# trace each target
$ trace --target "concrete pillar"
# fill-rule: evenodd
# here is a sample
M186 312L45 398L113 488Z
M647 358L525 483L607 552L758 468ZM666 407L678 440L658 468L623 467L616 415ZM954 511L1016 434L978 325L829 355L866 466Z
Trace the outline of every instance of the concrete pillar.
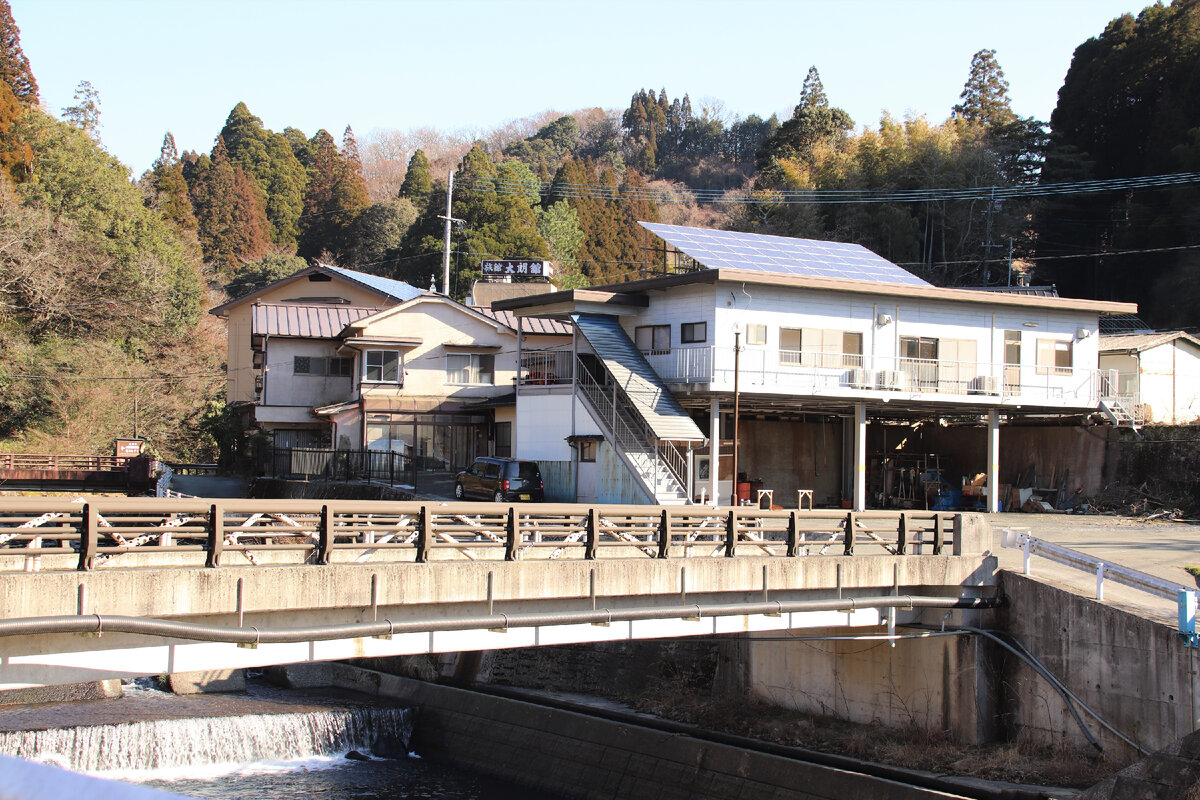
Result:
M855 404L854 411L855 420L854 439L853 507L854 511L864 511L866 503L866 421L865 404L860 402Z
M710 401L710 484L708 494L710 501L715 505L719 504L718 491L720 435L720 406L718 398L714 396Z
M988 412L987 453L987 512L996 514L999 510L999 417L998 410L993 407Z

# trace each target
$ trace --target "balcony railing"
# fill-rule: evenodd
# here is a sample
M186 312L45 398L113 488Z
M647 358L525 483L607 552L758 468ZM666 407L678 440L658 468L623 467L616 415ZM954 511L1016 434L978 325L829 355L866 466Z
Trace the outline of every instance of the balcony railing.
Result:
M821 351L745 348L741 350L738 367L740 384L743 390L815 395L851 396L866 391L926 397L933 394L1011 399L1059 407L1096 408L1105 386L1098 369L1027 365L1010 365L990 362L888 357ZM679 348L646 357L665 383L704 383L715 389L732 388L734 376L734 348L704 346Z
M525 386L538 386L572 384L573 353L569 351L526 351L521 354L520 385Z

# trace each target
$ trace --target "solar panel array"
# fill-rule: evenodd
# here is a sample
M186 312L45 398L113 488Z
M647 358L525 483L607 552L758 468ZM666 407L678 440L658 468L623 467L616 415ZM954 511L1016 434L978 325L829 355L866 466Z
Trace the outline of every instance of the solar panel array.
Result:
M931 286L927 282L862 246L854 244L640 222L643 227L706 267L712 269L737 269L820 278L842 279L921 286Z

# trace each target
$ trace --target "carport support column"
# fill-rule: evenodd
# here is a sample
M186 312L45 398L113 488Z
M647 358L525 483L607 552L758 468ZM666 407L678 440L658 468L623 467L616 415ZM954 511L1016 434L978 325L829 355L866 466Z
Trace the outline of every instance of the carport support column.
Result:
M720 445L720 406L718 398L714 396L710 401L710 472L708 497L713 505L719 505L718 487Z
M987 447L987 476L986 480L987 492L987 513L997 513L999 509L999 417L998 410L994 407L989 409L988 414Z
M866 497L866 418L865 403L855 403L854 410L855 427L854 435L853 511L865 511Z

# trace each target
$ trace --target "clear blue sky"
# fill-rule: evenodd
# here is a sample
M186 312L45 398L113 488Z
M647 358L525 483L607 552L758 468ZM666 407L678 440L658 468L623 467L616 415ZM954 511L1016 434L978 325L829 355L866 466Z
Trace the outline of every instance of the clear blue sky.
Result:
M83 79L95 85L102 101L101 136L106 147L139 175L156 157L165 131L173 131L180 150L209 150L231 108L241 100L273 130L294 126L310 135L324 127L338 139L347 123L361 140L376 128L482 130L548 109L624 108L638 88L667 88L668 94L720 99L732 114L789 115L809 66L817 65L831 103L847 110L858 125L875 124L884 109L899 115L912 111L941 122L958 99L975 51L996 48L1017 113L1048 119L1075 47L1101 32L1111 18L1147 5L1137 0L668 0L570 2L539 0L9 0L46 109L58 115Z

